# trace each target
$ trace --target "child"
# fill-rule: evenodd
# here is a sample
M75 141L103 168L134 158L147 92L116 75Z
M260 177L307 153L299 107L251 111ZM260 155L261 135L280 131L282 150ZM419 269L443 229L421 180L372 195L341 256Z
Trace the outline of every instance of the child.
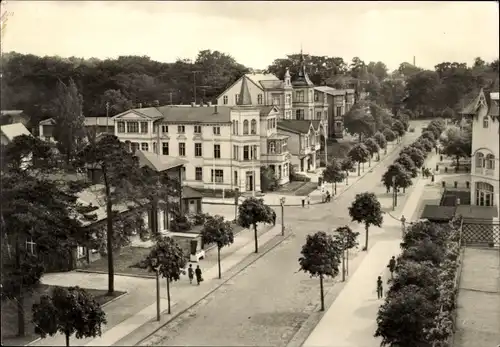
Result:
M383 287L382 283L381 276L378 276L377 283L377 295L378 299L381 299L383 296Z
M191 285L194 277L194 272L192 266L192 264L189 264L188 273L188 275L189 279Z

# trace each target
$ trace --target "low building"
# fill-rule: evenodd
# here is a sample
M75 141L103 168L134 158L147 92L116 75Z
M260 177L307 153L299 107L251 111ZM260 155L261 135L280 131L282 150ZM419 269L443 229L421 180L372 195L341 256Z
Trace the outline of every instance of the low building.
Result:
M328 118L328 137L335 138L342 138L344 133L344 116L354 104L354 90L351 89L347 90L340 90L325 86L314 87L316 93L321 93L325 95L327 102Z
M255 106L252 102L248 79L244 78L241 83L240 94L237 106L191 107L167 106L129 110L113 117L116 136L122 141L129 143L132 150L138 149L163 155L177 156L186 160L184 178L185 184L195 188L221 190L232 190L237 188L242 192L251 192L260 191L260 165L272 165L282 185L288 181L288 168L289 162L287 140L286 136L277 136L277 122L280 112L278 107ZM280 146L278 155L276 146ZM275 152L271 153L273 146Z
M0 124L3 125L11 124L20 123L27 127L30 120L30 117L23 112L23 110L1 110L0 113Z
M25 126L21 123L16 123L12 124L2 125L0 128L0 140L2 145L6 145L12 142L15 137L22 135L26 135L30 136L31 134Z
M283 120L278 122L278 134L280 134L288 136L288 149L291 155L290 158L291 163L297 172L306 172L315 171L319 166L319 152L321 148L321 133L325 131L321 121L315 120Z
M114 129L113 119L110 117L85 117L85 128L89 134L97 135L103 133L113 133ZM54 135L53 136L55 121L52 117L44 120L39 123L39 138L40 138L48 142L55 142Z

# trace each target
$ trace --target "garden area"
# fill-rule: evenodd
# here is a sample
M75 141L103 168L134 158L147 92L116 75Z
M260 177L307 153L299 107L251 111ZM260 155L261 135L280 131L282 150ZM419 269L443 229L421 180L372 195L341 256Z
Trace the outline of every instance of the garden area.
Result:
M34 325L32 321L32 310L33 304L38 303L42 294L48 294L53 287L43 284L39 284L33 291L33 293L25 296L23 308L25 315L25 336L21 337L17 337L18 329L18 319L17 302L6 299L2 299L1 312L1 326L2 330L1 335L2 341L2 345L23 346L35 340L41 336L35 334ZM92 295L97 302L102 305L126 293L125 292L115 291L112 296L107 296L107 290L85 289L86 292Z

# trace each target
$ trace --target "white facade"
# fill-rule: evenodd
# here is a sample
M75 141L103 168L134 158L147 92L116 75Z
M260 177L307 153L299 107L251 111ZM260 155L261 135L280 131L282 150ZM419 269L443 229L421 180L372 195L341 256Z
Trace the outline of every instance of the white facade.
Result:
M500 176L499 161L500 154L499 143L498 93L491 93L491 102L489 108L484 95L482 91L477 101L478 108L472 119L472 150L471 181L471 204L482 206L499 206L499 195L500 187L499 180Z

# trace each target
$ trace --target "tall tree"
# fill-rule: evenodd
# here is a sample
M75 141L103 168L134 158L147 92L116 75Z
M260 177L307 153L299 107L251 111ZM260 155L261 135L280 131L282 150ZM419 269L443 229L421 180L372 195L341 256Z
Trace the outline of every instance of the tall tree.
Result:
M355 134L359 136L359 141L362 141L362 137L368 137L373 135L376 129L376 124L373 118L368 113L368 108L358 104L353 106L347 113L344 117L344 128L351 134Z
M380 149L380 148L374 138L369 138L364 141L364 144L368 150L370 154L370 155L368 158L369 162L369 166L371 166L371 159L373 156L373 154L378 153Z
M365 145L361 143L358 143L349 150L348 155L348 156L353 162L357 163L358 169L358 176L360 176L360 163L364 163L368 160L370 156L370 152L369 151Z
M400 153L400 156L396 159L395 163L397 163L401 164L408 173L410 173L413 178L417 177L417 169L416 165L410 157L410 156L404 153Z
M392 125L392 129L397 136L398 136L398 141L400 137L402 137L405 133L405 128L403 124L403 123L398 120L395 120Z
M325 311L323 282L325 275L333 278L338 275L339 271L340 259L342 250L337 242L335 242L332 236L322 231L318 231L313 235L308 235L306 238L306 242L303 246L301 252L301 257L299 258L300 270L310 274L311 277L319 277L320 281L320 289L321 311Z
M83 100L73 79L70 79L68 86L60 80L57 89L57 96L53 101L53 118L55 121L53 136L57 142L57 146L61 153L65 154L66 162L69 165L72 159L74 159L78 151L83 148L86 136L85 127L85 117L83 114L82 106Z
M367 66L367 71L375 76L379 81L383 81L388 75L388 71L387 67L383 62L379 61L377 62L370 62Z
M401 188L405 189L412 184L411 178L411 174L405 170L405 168L399 162L395 162L389 166L387 170L382 177L382 182L387 189L388 193L390 190L390 186L396 189Z
M386 154L387 148L387 141L385 137L381 132L378 132L374 134L373 138L376 142L380 148L384 149L384 150Z
M253 226L254 232L255 249L255 253L258 253L258 246L257 223L272 223L272 209L267 205L265 205L263 199L259 199L251 197L249 197L240 204L238 208L238 224L246 228Z
M417 148L408 146L403 149L403 150L399 153L408 155L410 158L414 163L417 168L421 168L424 164L425 156L423 152Z
M82 167L86 167L91 170L96 170L101 173L104 187L101 191L106 208L106 246L108 261L108 291L111 295L114 291L114 263L113 259L115 236L115 230L114 225L117 219L116 206L120 203L133 200L127 193L131 191L131 179L139 175L139 167L137 159L130 153L122 142L120 142L116 136L107 134L99 138L98 142L90 143L78 154L78 166Z
M354 163L350 157L345 157L347 158L342 159L340 163L341 169L345 172L346 184L348 184L348 182L349 172L354 169Z
M225 221L223 216L215 215L217 216L210 216L206 218L205 223L201 231L201 236L203 244L209 244L213 243L217 245L218 274L220 280L221 278L221 265L220 252L223 247L231 245L234 241L234 237L231 224L229 221Z
M471 132L467 130L462 131L454 133L450 131L448 132L443 145L442 153L446 155L454 157L456 160L456 166L458 169L460 162L460 158L466 158L471 156L472 150L472 136Z
M349 250L358 246L358 242L357 237L358 239L359 233L357 232L353 232L351 228L347 226L339 227L335 230L334 240L339 244L342 251L342 281L345 281L345 275L348 274L349 254Z
M382 210L381 205L374 193L362 193L356 195L355 199L352 203L350 207L348 208L349 214L353 221L364 224L365 228L365 246L363 250L367 251L368 247L369 229L371 225L381 227L383 221Z
M107 323L104 312L99 304L92 296L83 289L76 287L62 288L64 287L55 287L52 291L50 295L45 294L40 298L40 302L33 305L33 320L35 324L35 332L44 338L48 335L53 336L59 332L65 335L66 341L66 346L70 347L70 336L74 334L77 339L100 336L102 332L102 326Z
M336 196L337 192L337 184L343 181L346 177L346 173L342 170L341 163L338 159L333 159L326 167L322 174L323 179L324 181L332 184L333 192Z

